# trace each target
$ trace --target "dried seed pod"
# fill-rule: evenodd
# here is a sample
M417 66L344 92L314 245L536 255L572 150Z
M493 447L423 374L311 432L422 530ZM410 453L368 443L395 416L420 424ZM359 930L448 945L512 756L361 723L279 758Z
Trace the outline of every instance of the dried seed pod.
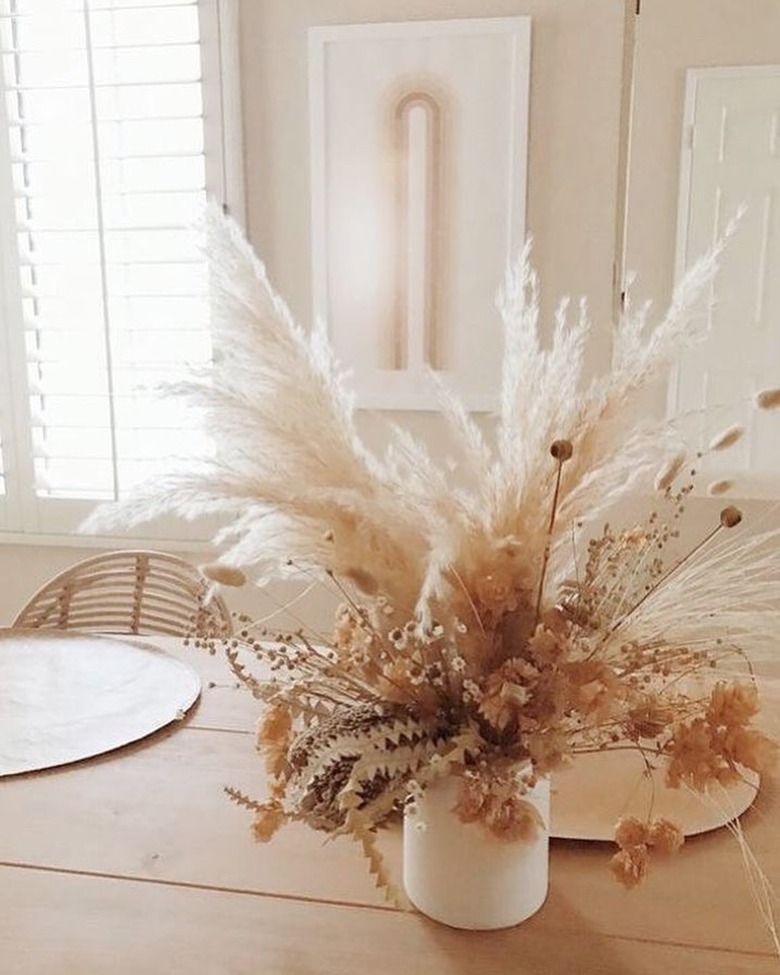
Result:
M736 506L728 506L721 511L720 516L720 522L723 527L730 528L734 527L740 523L742 519L742 512Z
M550 448L550 452L553 458L562 463L569 459L573 453L573 447L571 441L565 439L561 439L553 442Z

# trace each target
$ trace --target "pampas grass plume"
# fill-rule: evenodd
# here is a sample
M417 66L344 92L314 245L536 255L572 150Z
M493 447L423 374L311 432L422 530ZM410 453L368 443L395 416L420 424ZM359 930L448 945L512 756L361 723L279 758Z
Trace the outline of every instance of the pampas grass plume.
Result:
M740 440L745 431L744 427L739 424L733 424L722 431L714 437L713 437L708 446L708 451L719 451L727 449Z
M225 586L239 588L246 584L247 579L245 573L239 568L216 562L200 566L201 573L209 580Z
M719 479L710 483L707 487L707 494L711 496L719 496L724 494L731 490L734 486L734 481L729 479Z
M658 472L654 481L654 486L657 491L665 491L673 482L686 462L686 453L680 452L668 460L664 466Z
M754 404L757 408L768 410L780 408L780 387L774 387L758 391L754 394L753 399Z

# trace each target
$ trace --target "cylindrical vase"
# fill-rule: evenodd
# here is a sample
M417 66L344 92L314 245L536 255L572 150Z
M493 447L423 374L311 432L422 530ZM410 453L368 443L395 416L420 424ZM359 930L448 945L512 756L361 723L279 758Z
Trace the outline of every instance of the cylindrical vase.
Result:
M453 810L458 800L460 780L453 776L447 776L429 785L405 810L403 836L403 873L405 890L412 903L425 915L455 928L478 930L498 929L516 925L534 914L543 905L548 888L550 786L548 778L541 778L523 797L537 809L544 824L532 840L498 838L478 823L463 823Z

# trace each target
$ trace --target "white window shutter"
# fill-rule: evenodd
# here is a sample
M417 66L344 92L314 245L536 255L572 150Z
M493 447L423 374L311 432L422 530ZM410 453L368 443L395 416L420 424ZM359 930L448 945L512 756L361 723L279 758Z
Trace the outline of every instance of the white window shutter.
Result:
M163 462L196 446L200 434L179 403L158 397L153 388L211 359L206 269L195 224L209 195L224 198L221 173L226 155L223 124L214 114L224 98L204 93L203 33L216 38L217 5L190 0L0 0L0 32L6 160L0 159L0 183L7 182L3 199L5 277L8 293L4 306L14 423L0 428L14 443L0 472L0 491L20 495L19 531L48 534L72 531L95 502L119 497ZM207 74L219 81L221 59L218 51Z

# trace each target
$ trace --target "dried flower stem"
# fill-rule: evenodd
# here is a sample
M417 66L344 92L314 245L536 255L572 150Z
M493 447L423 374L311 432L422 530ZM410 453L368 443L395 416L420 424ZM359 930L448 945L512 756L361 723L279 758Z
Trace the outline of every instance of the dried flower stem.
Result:
M550 446L550 452L557 462L556 477L549 521L547 529L547 537L544 550L535 607L534 629L538 625L540 617L545 578L550 556L552 537L558 505L563 464L572 456L572 446L569 440L557 440Z
M474 616L476 622L483 636L485 635L485 629L479 613L472 597L456 568L452 565L449 570L458 583L464 594L468 602Z
M730 524L724 519L722 514L720 523L716 526L679 561L666 572L612 627L608 632L607 638L613 635L636 611L657 589L663 585L688 562L724 528L733 527L737 522Z

